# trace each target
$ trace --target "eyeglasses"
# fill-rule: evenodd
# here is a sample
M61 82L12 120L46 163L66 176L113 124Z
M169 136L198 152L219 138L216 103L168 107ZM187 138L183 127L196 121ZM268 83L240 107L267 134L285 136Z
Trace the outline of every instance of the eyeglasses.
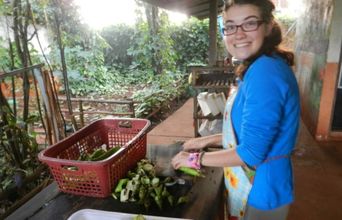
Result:
M245 32L249 32L257 30L262 23L264 23L264 21L262 20L254 20L250 21L247 21L239 25L229 24L225 25L224 29L223 27L222 30L224 35L227 36L231 35L236 33L239 27Z

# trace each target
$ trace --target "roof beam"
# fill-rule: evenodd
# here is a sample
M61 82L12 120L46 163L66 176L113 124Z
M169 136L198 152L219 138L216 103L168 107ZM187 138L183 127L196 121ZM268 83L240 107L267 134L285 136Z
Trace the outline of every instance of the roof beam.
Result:
M145 2L161 8L186 14L192 16L194 16L201 19L209 17L209 6L212 0L141 0ZM217 10L219 14L222 11L223 1L218 0L217 4Z

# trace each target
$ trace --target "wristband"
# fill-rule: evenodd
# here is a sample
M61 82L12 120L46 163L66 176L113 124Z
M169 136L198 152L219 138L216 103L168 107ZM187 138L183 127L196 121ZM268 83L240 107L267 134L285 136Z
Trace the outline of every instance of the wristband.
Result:
M200 162L199 157L200 159L200 154L198 153L190 153L188 159L188 166L192 168L199 169L201 168L201 166L199 162Z
M202 163L203 157L205 153L206 152L202 151L199 156L199 165L202 166L204 165Z

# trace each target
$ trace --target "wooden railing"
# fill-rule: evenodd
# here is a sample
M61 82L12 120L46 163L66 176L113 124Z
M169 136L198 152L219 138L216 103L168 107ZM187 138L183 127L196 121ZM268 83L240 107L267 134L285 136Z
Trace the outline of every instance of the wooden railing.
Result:
M134 106L134 102L132 99L124 100L97 100L85 98L71 98L71 100L72 104L76 104L77 108L77 110L73 111L73 115L75 116L79 116L80 122L80 126L82 127L86 125L89 121L87 122L85 119L85 115L105 115L121 117L127 117L134 118L135 116ZM97 106L102 104L109 105L119 105L128 110L122 112L105 110L98 110L98 106L95 110L89 111L83 106L87 104L93 104ZM61 102L65 102L66 101L66 97L59 97L59 101ZM66 109L62 108L61 110L64 114L68 114L69 113L68 109Z

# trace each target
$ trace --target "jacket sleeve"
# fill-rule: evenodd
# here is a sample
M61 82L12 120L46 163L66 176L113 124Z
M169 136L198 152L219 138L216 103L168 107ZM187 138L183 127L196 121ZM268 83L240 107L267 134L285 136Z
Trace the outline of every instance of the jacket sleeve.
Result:
M279 132L281 122L283 113L283 107L286 99L287 89L287 85L276 71L281 71L270 61L267 63L261 63L261 62L253 64L246 75L243 84L242 91L245 98L245 102L242 110L241 129L239 135L239 143L237 147L237 153L244 162L251 166L260 165L267 157Z

